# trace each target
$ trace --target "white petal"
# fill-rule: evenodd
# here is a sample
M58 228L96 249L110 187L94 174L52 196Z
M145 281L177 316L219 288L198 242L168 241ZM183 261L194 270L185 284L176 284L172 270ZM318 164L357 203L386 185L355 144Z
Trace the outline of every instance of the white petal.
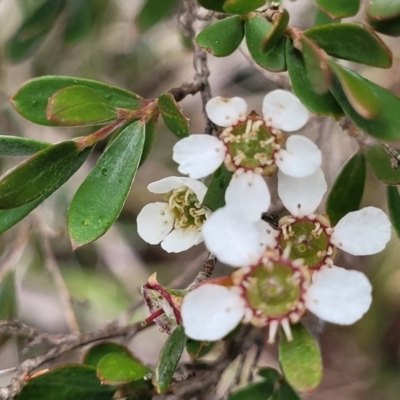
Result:
M294 178L284 174L279 169L278 174L278 194L284 205L293 216L302 217L312 214L317 208L321 201L323 196L327 189L327 185L325 179L323 171L319 168L313 175L303 178Z
M252 221L256 221L260 219L262 213L267 211L270 205L270 201L271 199L268 187L264 179L260 174L256 174L251 171L238 170L233 176L229 184L225 194L226 205L235 207L239 213L248 218Z
M275 248L277 245L277 238L279 235L279 231L273 229L267 222L263 220L260 220L254 223L257 229L259 229L260 233L260 240L265 248Z
M212 284L205 284L188 293L184 298L181 310L182 319L185 330L185 334L189 337L196 340L215 341L223 338L237 326L244 316L244 309L245 305L243 300L237 293L237 292L223 286Z
M320 151L314 143L306 137L298 135L291 135L286 142L286 149L280 149L275 156L275 161L280 170L285 174L293 177L300 178L306 177L311 175L321 166L322 160L322 156Z
M309 310L320 318L328 322L343 325L349 325L360 319L366 312L369 308L372 300L371 292L372 288L368 279L362 272L351 270L347 270L334 266L331 268L325 268L313 274L313 281L306 294L306 306Z
M189 175L190 178L197 179L202 178L214 172L222 163L225 157L226 149L222 141L213 136L202 134L194 134L177 142L173 148L173 160L179 164L178 171L183 174Z
M274 128L289 132L298 130L306 124L309 118L308 110L305 108L297 97L291 93L283 90L274 90L264 97L262 109L264 120Z
M142 209L137 217L137 228L139 236L148 243L153 244L158 244L166 237L171 230L173 226L175 218L174 215L169 208L168 204L163 202L149 203L144 207Z
M202 232L206 246L210 252L214 254L220 261L234 267L248 266L258 261L265 248L264 241L266 235L261 232L260 227L238 213L236 208L226 206L219 209L209 217L203 226Z
M331 238L331 242L341 249L353 255L368 255L378 253L384 249L391 236L391 224L386 214L380 209L373 207L366 207L361 210L349 213L342 218L334 228L334 232Z
M191 189L196 195L199 201L202 202L207 191L207 187L201 182L197 180L185 177L181 177L171 176L172 177L167 177L158 181L150 183L148 186L148 190L153 193L167 193L171 191L185 186Z
M244 120L247 114L247 104L245 100L239 97L225 98L218 96L208 101L205 108L207 115L212 122L219 126L224 127L229 127L237 124L240 120Z
M187 229L173 229L170 234L166 236L164 240L162 241L161 246L164 250L170 253L176 253L184 251L188 249L201 242L202 241L198 239L201 237L201 232Z

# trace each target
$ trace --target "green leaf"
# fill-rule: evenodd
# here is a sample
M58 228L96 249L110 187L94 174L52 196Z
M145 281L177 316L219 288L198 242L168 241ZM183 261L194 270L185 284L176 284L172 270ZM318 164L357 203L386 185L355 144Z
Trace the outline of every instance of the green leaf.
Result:
M15 289L15 280L14 271L10 271L5 275L0 283L0 320L12 319L15 315L14 316L16 306ZM1 342L1 335L0 340Z
M391 167L390 157L386 151L379 145L375 146L369 147L366 153L366 158L368 163L371 167L376 178L382 182L388 185L400 185L400 168L394 169Z
M119 352L109 353L102 357L97 366L97 376L100 380L102 384L114 385L118 385L141 379L150 372L150 369L145 366L140 362L129 355Z
M30 121L40 125L51 126L57 125L47 119L46 111L49 98L62 89L72 86L84 86L97 92L99 96L105 97L110 105L115 107L133 110L139 109L142 105L143 99L138 95L110 85L95 81L61 76L45 76L28 81L23 85L15 95L11 98L11 102L17 112Z
M183 325L178 325L168 338L163 347L158 360L155 372L155 382L153 382L156 388L158 393L164 393L168 388L172 380L173 376L186 344L187 339L184 333Z
M244 20L238 16L233 16L219 21L200 32L196 39L198 45L215 56L220 57L224 57L230 55L238 48L244 37Z
M365 26L353 23L334 23L330 24L311 28L305 31L304 35L311 39L331 56L351 61L382 68L389 68L392 64L392 54L389 48L385 44L372 30Z
M74 162L82 150L76 142L72 141L67 141L49 147L42 150L21 163L1 177L0 182L0 210L12 209L26 204L36 200L45 195L55 187L75 164Z
M277 42L269 51L265 52L262 51L262 47L263 41L272 28L272 25L265 19L256 15L250 15L245 22L245 27L246 43L250 53L255 62L263 68L275 72L280 72L286 70L285 47L286 41L286 37L282 36Z
M135 21L137 26L142 33L149 29L168 16L173 10L177 4L177 0L147 0L137 16Z
M301 400L300 397L287 382L283 382L281 385L275 392L269 400Z
M265 400L269 399L274 392L274 383L269 382L264 380L262 381L250 384L234 392L229 395L228 400Z
M199 4L203 7L207 9L219 12L225 12L223 6L226 0L198 0Z
M0 135L0 157L11 156L20 156L31 155L51 146L50 143L43 142L21 137Z
M381 113L382 109L381 99L377 96L364 79L354 72L339 65L332 61L328 61L329 65L339 81L344 92L349 102L356 112L362 117L370 120L376 118Z
M388 20L378 21L371 18L367 16L367 21L371 28L378 32L391 36L400 36L400 17L396 17L392 19Z
M65 0L46 0L32 13L25 20L7 43L6 48L7 55L10 60L14 62L18 62L23 60L33 54L40 45L51 29L57 18L61 12L65 4Z
M326 13L333 18L346 17L356 15L360 6L360 0L315 0L316 5L322 9Z
M41 400L112 400L113 396L117 389L106 385L102 385L96 376L96 369L89 366L71 364L64 366L55 368L34 378L27 380L26 384L23 388L21 393L16 398L16 400L32 400L34 399Z
M398 187L394 186L387 186L387 199L389 214L390 219L393 227L398 237L400 238L400 196L398 191Z
M157 124L157 117L153 117L148 121L146 122L145 129L145 140L140 162L139 167L145 162L151 151L155 141Z
M313 90L307 77L307 72L304 60L301 52L294 48L293 44L289 39L287 42L287 65L289 74L294 92L301 101L310 111L319 115L327 116L331 116L336 119L339 119L343 114L343 113L338 103L335 99L332 94L328 93L321 95L318 94Z
M290 16L286 9L280 9L277 13L272 25L272 27L267 34L263 39L262 44L262 51L264 52L268 51L273 48L278 41L284 33L288 25Z
M71 43L75 43L80 41L88 35L92 29L94 24L95 11L94 2L97 0L68 0L66 7L67 15L66 26L64 34L64 38L66 42Z
M366 11L367 15L373 19L380 21L388 20L396 17L400 16L400 2L397 0L374 0L369 2Z
M186 118L181 109L177 103L172 95L168 93L163 93L158 99L158 104L159 110L164 121L166 125L174 135L181 139L190 135L190 127L188 118Z
M131 354L129 350L125 347L116 343L110 342L103 342L92 347L86 352L83 359L83 363L91 366L96 367L102 358L109 353L119 353L124 354L130 356Z
M224 165L222 165L214 173L205 196L203 200L202 206L206 207L212 211L215 211L225 205L225 193L230 181L232 177L232 172L228 171Z
M72 201L68 211L68 229L73 249L94 241L105 233L119 216L129 192L139 164L143 149L145 137L145 129L143 121L136 121L124 129L104 152L88 176L79 188Z
M322 362L319 347L315 340L307 330L300 322L291 326L293 338L291 341L288 341L285 335L282 335L279 344L279 360L286 379L292 385L297 389L303 391L310 391L316 388L320 382L322 377Z
M3 233L21 220L44 201L53 193L63 185L82 165L91 153L94 147L87 147L70 163L69 168L65 170L56 183L43 195L34 201L19 207L7 210L0 210L0 234Z
M360 206L365 184L366 174L366 164L364 155L361 153L356 153L344 166L331 189L327 201L326 210L332 225L336 225L342 217L344 217L347 213L358 210Z
M300 39L304 63L307 73L307 77L313 89L317 94L321 95L328 92L331 81L331 72L327 64L326 55L315 43L303 35Z
M271 382L275 382L281 378L281 376L278 372L278 371L272 368L266 367L268 368L260 368L256 374L262 377L266 380Z
M215 346L215 342L207 342L188 339L186 343L186 350L192 359L197 359L202 357L209 353L213 348Z
M334 23L340 23L340 19L334 19L332 18L320 9L317 9L314 21L314 25L316 26L329 24Z
M366 86L370 89L370 93L380 102L381 110L379 116L373 119L367 119L361 116L353 107L347 98L346 94L339 81L334 78L331 90L336 99L343 109L347 116L357 127L375 137L382 140L396 140L400 139L400 120L398 112L400 108L400 98L396 96L389 91L371 82L352 71L344 67L339 68L354 76Z
M113 105L108 102L107 98L96 91L86 86L77 85L64 88L55 93L48 101L46 113L48 120L58 125L65 126L77 126L103 124L117 119L118 115L118 111Z
M233 14L240 14L242 15L247 14L252 11L265 5L266 0L225 0L224 5L223 3L223 8L225 12Z

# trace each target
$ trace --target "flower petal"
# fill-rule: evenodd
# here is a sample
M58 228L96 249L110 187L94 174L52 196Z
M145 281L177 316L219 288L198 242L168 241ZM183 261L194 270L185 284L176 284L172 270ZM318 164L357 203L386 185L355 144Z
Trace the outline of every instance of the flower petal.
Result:
M185 334L189 337L196 340L215 341L223 338L237 326L244 316L245 305L243 300L237 292L226 287L213 284L205 284L188 293L184 298L181 310L182 319L185 330Z
M141 210L137 217L137 228L139 236L148 243L153 244L159 244L168 234L171 230L173 226L175 218L174 215L169 208L168 204L163 202L149 203Z
M199 242L199 237L201 237L201 232L188 229L184 229L178 228L180 229L175 229L170 232L161 243L161 247L166 251L170 253L176 253L184 251L194 246L201 242L201 239Z
M372 301L371 291L372 287L367 277L362 272L351 270L346 270L336 266L329 268L324 268L320 271L314 272L313 277L314 281L308 289L305 298L306 302L306 306L309 310L320 318L328 322L343 325L348 325L352 324L361 318L368 310Z
M185 186L191 189L196 195L199 201L202 202L207 191L207 187L201 182L197 180L185 177L180 177L172 176L150 183L148 186L148 190L153 193L167 193L171 191Z
M309 113L297 97L288 91L280 90L275 90L265 95L263 102L262 109L264 120L274 128L289 132L298 130L306 124L309 118Z
M279 235L279 231L273 229L270 225L270 224L263 220L260 220L254 223L257 229L259 229L261 235L260 238L260 242L263 244L264 248L276 248L277 244L277 238Z
M248 266L258 261L265 248L264 242L265 240L265 235L260 229L260 227L238 213L236 209L232 207L226 206L219 209L209 217L203 226L202 232L206 246L210 252L214 254L220 261L234 267Z
M227 98L218 96L213 98L208 101L205 108L207 115L212 122L219 126L224 127L229 127L237 124L240 120L244 120L247 114L247 104L245 100L239 97Z
M178 171L183 174L189 175L190 178L195 179L202 178L214 172L222 163L225 157L226 151L225 145L217 138L209 135L201 134L194 134L177 142L173 148L173 160L179 164Z
M366 207L361 210L349 213L342 218L334 228L334 232L331 238L331 242L341 249L353 255L368 255L378 253L384 249L391 236L391 224L386 214L380 209L373 207Z
M301 217L310 215L316 210L321 201L323 196L327 189L327 185L325 179L323 171L319 168L313 175L303 178L294 178L284 174L279 169L278 174L278 194L284 205L293 216Z
M240 213L252 221L256 221L260 219L262 213L267 211L270 205L270 201L271 199L268 187L264 179L260 174L256 174L251 171L245 171L240 168L233 176L229 184L225 194L225 200L227 205L236 208L238 213Z
M311 175L321 166L322 160L322 156L320 151L314 143L306 137L298 135L291 135L286 142L286 149L280 149L275 156L275 163L284 174L297 178L303 178Z

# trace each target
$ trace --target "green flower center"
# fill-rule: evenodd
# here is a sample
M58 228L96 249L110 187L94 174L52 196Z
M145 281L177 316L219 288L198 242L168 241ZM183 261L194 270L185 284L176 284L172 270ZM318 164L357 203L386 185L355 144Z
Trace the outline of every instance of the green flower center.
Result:
M166 201L168 202L170 210L172 211L175 217L174 228L189 229L199 231L207 218L208 210L202 207L195 193L189 187L181 187L170 192L165 195Z
M276 169L274 158L274 153L280 149L280 144L284 142L284 137L278 130L272 129L266 126L265 122L256 115L250 115L248 119L243 122L239 122L236 126L227 128L222 133L220 138L227 147L227 156L225 160L225 164L228 170L235 172L237 169L242 168L266 175L272 175Z
M330 223L328 218L321 216L317 217L315 221L304 219L298 220L294 217L290 216L282 218L279 224L281 233L280 236L280 245L282 253L289 244L291 246L290 257L292 260L303 259L305 265L312 269L318 269L327 264L332 264L332 257L335 250L330 243Z

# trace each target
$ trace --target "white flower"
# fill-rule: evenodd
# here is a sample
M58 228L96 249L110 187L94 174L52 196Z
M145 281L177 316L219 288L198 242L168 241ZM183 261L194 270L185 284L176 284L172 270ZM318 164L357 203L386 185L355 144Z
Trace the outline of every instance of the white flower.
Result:
M206 112L211 121L224 128L218 138L202 134L191 135L179 141L173 148L173 158L179 165L178 170L194 179L202 178L212 173L223 163L234 174L226 192L226 202L242 208L249 218L255 221L268 209L270 202L269 190L262 176L272 175L278 167L284 173L294 177L304 177L313 174L321 164L321 153L313 142L301 135L292 135L287 139L285 149L281 145L286 141L281 131L292 132L304 126L308 120L308 111L293 94L282 90L276 90L266 95L262 105L263 119L254 112L247 116L247 104L243 99L236 97L228 99L220 97L213 98L206 104Z
M181 310L182 320L186 335L191 338L197 340L215 341L223 338L241 322L249 322L257 326L269 325L269 343L273 342L279 325L281 325L288 339L292 340L290 322L296 323L307 309L323 320L329 322L341 325L348 325L352 324L361 318L369 308L372 300L371 291L371 285L365 275L357 271L348 271L342 268L334 266L314 273L312 282L308 287L304 281L297 284L302 292L292 303L293 311L280 315L275 312L277 308L277 300L288 301L276 288L277 284L274 280L270 279L273 284L268 285L268 279L257 286L264 289L264 293L255 292L257 285L248 286L250 281L246 279L246 284L238 284L229 288L214 284L205 284L188 293L184 298ZM261 301L258 307L254 308L254 297ZM245 268L245 272L248 276L250 272ZM236 273L243 274L239 269ZM253 273L252 279L257 279ZM282 289L285 290L283 280ZM290 292L285 293L288 297Z
M190 178L182 177L168 177L152 183L148 185L148 190L154 193L166 194L167 202L161 202L151 203L147 205L142 209L137 218L137 227L140 237L145 241L151 244L159 244L161 241L161 247L168 252L179 252L184 251L195 245L200 244L203 240L201 231L203 224L210 213L207 209L203 208L201 204L208 188L201 182Z
M353 255L369 255L377 253L384 249L391 236L391 226L388 216L381 210L374 207L366 207L358 211L348 213L339 221L335 227L331 227L330 221L326 216L315 214L316 209L320 203L327 188L323 172L319 169L311 176L299 180L278 172L278 193L283 203L292 215L280 219L280 236L278 240L284 249L290 243L292 259L303 258L310 268L318 269L327 265L332 265L337 248L345 251Z

